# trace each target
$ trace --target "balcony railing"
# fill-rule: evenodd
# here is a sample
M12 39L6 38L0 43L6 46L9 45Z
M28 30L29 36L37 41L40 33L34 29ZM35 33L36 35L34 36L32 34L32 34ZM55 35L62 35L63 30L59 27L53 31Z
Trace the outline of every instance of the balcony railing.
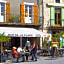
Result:
M62 26L62 20L60 19L57 20L59 21L52 19L50 20L51 24L50 26Z
M10 18L9 23L21 23L21 16L19 15L11 15ZM31 23L28 21L29 24L34 24L34 17L37 19L36 21L38 24L42 24L42 17L40 17L40 21L38 21L38 16L37 18L36 16L32 16L32 18L33 19L27 18L31 20ZM27 17L24 17L25 20Z
M20 15L11 15L10 18L9 23L21 23L20 20Z
M6 19L8 19L2 22L0 20L0 23L20 23L21 25L21 16L19 15L11 14L9 17L7 14ZM43 24L43 22L42 17L37 16L39 17L36 16L32 16L31 20L30 18L29 18L31 21L31 23L27 20L28 23L26 24L34 24L34 22L35 20L37 24ZM24 17L25 20L27 17ZM5 14L4 15L5 17ZM5 18L4 17L4 19L5 19ZM35 18L37 19L34 19Z

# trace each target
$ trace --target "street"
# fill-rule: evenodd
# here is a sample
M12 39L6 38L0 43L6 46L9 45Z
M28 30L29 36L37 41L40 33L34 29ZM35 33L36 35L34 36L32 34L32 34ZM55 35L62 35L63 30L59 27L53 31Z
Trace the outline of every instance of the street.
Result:
M33 61L29 60L27 63L26 61L24 62L14 63L16 62L12 63L14 62L8 62L0 63L1 64L64 64L64 57L54 57L56 58L48 57L38 57L38 61Z

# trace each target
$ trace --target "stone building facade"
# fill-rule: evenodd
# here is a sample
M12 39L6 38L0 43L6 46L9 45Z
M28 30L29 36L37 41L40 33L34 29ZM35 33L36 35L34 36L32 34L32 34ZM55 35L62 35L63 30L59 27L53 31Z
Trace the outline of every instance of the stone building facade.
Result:
M64 33L64 27L63 14L64 10L63 12L64 7L63 3L64 5L64 0L43 0L43 3L41 0L40 3L40 15L42 18L42 6L41 2L44 4L43 5L43 20L44 18L43 25L43 32L48 32L52 34L58 32L62 32L63 31ZM53 11L52 9L53 7ZM60 17L60 21L59 19ZM57 3L57 1L58 1L58 2ZM57 15L57 13L58 13L58 14ZM56 15L56 16L55 17L55 15ZM54 17L54 18L53 19L53 17Z

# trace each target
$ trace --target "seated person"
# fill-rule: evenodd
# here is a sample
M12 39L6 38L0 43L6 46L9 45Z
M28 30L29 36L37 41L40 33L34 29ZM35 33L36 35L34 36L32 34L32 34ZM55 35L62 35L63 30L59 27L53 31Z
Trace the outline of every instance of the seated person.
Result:
M25 50L26 54L25 52L26 59L28 62L29 50L28 46L27 45Z
M17 52L19 52L19 54L22 50L22 47L20 47L22 46L18 47Z
M12 52L13 56L17 58L18 56L18 52L16 51L16 47L13 47Z

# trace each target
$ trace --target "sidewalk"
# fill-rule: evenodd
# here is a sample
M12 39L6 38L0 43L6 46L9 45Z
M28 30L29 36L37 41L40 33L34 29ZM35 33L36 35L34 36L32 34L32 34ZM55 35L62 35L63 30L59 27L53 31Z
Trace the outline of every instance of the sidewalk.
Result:
M23 62L20 61L17 63L13 61L0 63L0 64L57 64L54 62L58 62L58 64L59 64L59 61L61 61L64 62L64 58L64 57L56 57L52 58L51 56L45 56L47 57L41 56L39 58L38 56L38 61L33 61L31 60ZM64 63L62 63L60 64L64 64ZM54 63L52 63L52 62L53 62ZM62 61L62 60L63 60L63 61Z

